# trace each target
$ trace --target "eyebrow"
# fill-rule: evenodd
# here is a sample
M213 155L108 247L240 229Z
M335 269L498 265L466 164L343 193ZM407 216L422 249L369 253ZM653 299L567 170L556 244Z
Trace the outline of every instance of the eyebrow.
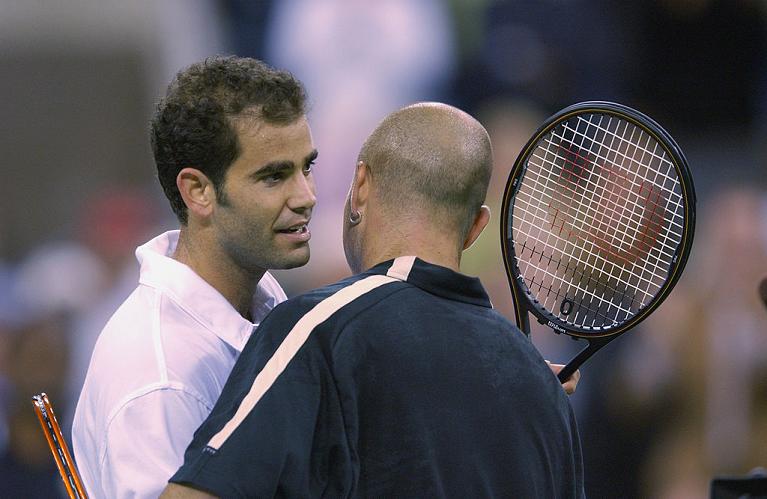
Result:
M270 175L294 168L294 163L291 161L286 160L282 161L276 161L268 163L251 174L251 176L266 176ZM315 160L318 156L318 152L317 149L313 149L304 159L304 166Z
M317 149L313 149L306 157L304 161L304 165L311 163L311 162L316 160L318 156L318 151Z

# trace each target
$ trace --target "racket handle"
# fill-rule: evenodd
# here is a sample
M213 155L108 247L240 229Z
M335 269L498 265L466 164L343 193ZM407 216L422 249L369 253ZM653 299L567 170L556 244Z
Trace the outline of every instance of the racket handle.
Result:
M87 499L82 480L77 470L52 407L46 393L41 393L32 397L33 406L47 442L51 451L67 492L70 499Z
M567 364L557 375L558 378L561 384L564 384L570 377L578 368L582 363L585 359L576 363L574 359Z
M569 362L565 366L557 375L560 383L565 383L579 367L595 353L618 335L597 339L589 340L589 345L582 350Z

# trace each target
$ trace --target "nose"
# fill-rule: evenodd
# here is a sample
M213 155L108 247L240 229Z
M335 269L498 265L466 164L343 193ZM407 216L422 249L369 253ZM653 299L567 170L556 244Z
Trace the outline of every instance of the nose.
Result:
M316 203L315 185L314 180L312 175L306 175L301 174L293 176L295 180L292 184L292 190L288 199L288 206L292 211L301 212L312 209Z

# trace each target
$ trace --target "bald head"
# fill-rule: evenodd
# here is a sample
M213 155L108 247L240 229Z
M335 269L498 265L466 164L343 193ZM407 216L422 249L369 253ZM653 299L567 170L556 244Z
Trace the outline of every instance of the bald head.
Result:
M419 103L404 108L386 117L364 143L359 156L369 167L377 196L395 218L407 217L413 213L432 218L431 222L455 229L461 236L465 235L485 197L492 170L492 154L489 136L483 126L467 113L448 105L436 103Z

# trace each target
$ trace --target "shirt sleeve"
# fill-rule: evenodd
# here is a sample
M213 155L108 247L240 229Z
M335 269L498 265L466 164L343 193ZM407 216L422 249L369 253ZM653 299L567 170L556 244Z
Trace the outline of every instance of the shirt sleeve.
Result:
M270 369L264 368L277 346L270 335L268 324L274 320L264 323L258 334L252 337L239 359L212 413L198 431L186 452L183 465L170 481L191 486L224 497L340 497L348 495L353 483L350 453L337 390L319 345L310 338L254 405L247 401L257 375ZM222 434L226 437L223 443L210 443L213 436ZM241 405L248 409L238 411Z
M106 433L99 479L101 488L108 498L157 498L167 484L168 480L182 462L184 450L191 441L194 432L209 412L210 408L192 394L179 389L165 388L155 390L132 399L122 406L111 420Z

